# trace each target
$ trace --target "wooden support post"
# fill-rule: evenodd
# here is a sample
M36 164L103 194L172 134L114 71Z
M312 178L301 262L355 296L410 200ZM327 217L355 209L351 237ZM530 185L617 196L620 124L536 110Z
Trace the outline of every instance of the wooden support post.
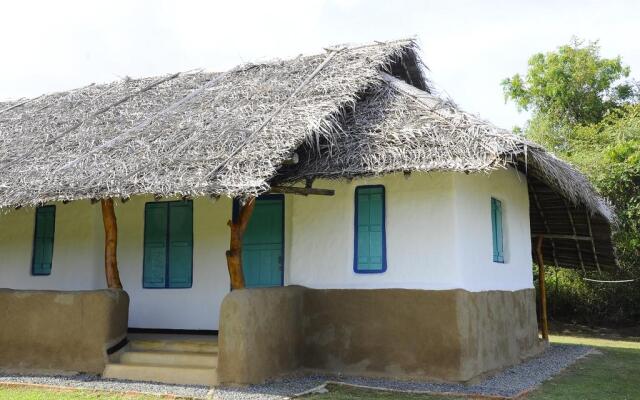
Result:
M543 255L542 248L544 236L540 235L537 239L536 244L536 250L537 262L539 269L539 275L538 277L539 281L540 301L541 322L542 338L548 341L548 331L547 308L546 296L545 279L545 271Z
M113 202L111 198L106 199L102 199L101 203L103 222L105 233L105 270L107 285L108 288L113 289L122 289L122 285L119 276L117 264L117 225Z
M228 225L231 229L230 248L226 253L228 267L232 289L240 289L245 287L245 283L242 266L242 238L254 209L255 205L255 198L250 198L245 204L240 206L237 221L228 220Z

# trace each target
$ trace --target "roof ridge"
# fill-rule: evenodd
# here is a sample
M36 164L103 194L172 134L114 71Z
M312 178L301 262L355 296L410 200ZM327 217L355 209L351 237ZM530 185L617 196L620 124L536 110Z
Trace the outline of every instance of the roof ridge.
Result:
M120 82L135 81L146 79L152 79L157 80L177 74L182 75L211 74L221 74L227 72L242 72L245 68L259 66L268 66L295 60L301 58L317 57L322 55L337 48L343 48L348 51L365 49L380 46L406 43L406 46L417 46L417 40L414 36L409 38L397 39L386 41L374 41L370 43L358 44L334 44L329 46L323 47L324 53L320 51L295 57L283 58L275 58L258 62L249 61L236 64L231 68L220 71L209 70L205 67L193 68L187 70L174 72L167 72L155 75L147 75L135 77L126 76L118 79L98 83L94 82L67 89L57 90L31 97L20 97L16 99L0 99L0 103L15 103L4 109L0 109L0 114L28 103L44 96L48 96L73 92L94 86L100 86L109 85Z

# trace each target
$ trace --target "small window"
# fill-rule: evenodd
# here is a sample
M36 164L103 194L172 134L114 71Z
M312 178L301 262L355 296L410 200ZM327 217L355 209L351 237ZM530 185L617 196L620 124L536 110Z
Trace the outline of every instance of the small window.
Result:
M504 263L503 242L502 202L501 201L491 197L491 212L492 224L493 246L493 262Z
M175 201L171 202L152 202L145 205L144 251L143 272L143 288L190 288L192 284L193 238L193 222L192 201Z
M51 275L55 225L55 206L51 205L36 208L32 263L32 275Z
M386 262L385 203L385 187L379 186L361 186L356 188L355 195L355 208L354 271L357 273L380 273L385 272L387 267Z

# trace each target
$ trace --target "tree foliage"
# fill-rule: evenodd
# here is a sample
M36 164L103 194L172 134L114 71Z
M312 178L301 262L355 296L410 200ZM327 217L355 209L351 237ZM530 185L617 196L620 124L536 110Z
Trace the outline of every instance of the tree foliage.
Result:
M517 74L510 78L505 79L502 83L506 98L515 101L521 109L542 113L560 122L577 123L598 123L608 111L637 98L637 89L634 81L622 80L630 75L630 68L622 64L621 56L611 59L601 58L598 42L590 42L585 45L583 41L574 38L571 43L560 47L554 52L536 54L529 59L529 70L525 78Z
M521 110L531 111L532 116L523 130L526 136L550 149L576 166L589 176L595 187L614 204L618 221L614 239L620 261L625 273L637 279L633 284L622 287L602 287L579 280L577 272L565 272L552 278L557 293L561 294L556 311L557 316L573 315L572 319L582 322L629 323L630 318L640 321L637 305L640 301L640 92L638 83L629 78L630 68L624 65L620 57L610 59L602 58L597 41L588 43L575 39L570 43L545 54L537 54L530 58L527 74L523 77L518 74L501 82L507 100L513 100ZM577 309L583 314L576 318Z
M575 127L569 142L571 151L567 152L566 157L588 175L594 184L614 205L618 219L618 228L616 234L616 243L619 257L623 266L640 277L640 104L626 106L613 111L598 123Z
M501 81L506 100L513 100L521 110L531 111L533 115L530 126L535 139L544 141L554 150L563 150L566 145L567 127L579 124L590 124L599 122L608 112L621 106L638 100L640 93L637 82L629 80L630 68L622 63L621 57L609 59L600 57L600 48L597 41L587 43L575 38L568 44L560 47L553 52L535 54L529 60L529 66L526 76L516 74Z

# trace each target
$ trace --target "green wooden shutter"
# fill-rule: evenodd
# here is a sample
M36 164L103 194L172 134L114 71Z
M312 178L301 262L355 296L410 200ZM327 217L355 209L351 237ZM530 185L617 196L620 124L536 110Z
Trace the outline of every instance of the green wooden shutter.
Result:
M491 208L492 224L493 246L493 262L504 262L503 245L503 238L502 205L501 201L491 197Z
M32 275L50 275L52 267L53 247L54 242L55 220L55 205L39 207L36 210L36 215L34 235L34 241L32 263Z
M169 202L169 236L168 240L169 246L169 274L168 287L175 288L188 288L192 286L193 233L193 222L192 201Z
M166 285L167 255L167 238L168 202L158 202L156 203L146 203L145 208L144 249L143 274L143 287L148 288L164 288Z
M385 207L385 194L383 186L366 186L356 188L355 247L354 272L367 273L384 272L386 268Z

